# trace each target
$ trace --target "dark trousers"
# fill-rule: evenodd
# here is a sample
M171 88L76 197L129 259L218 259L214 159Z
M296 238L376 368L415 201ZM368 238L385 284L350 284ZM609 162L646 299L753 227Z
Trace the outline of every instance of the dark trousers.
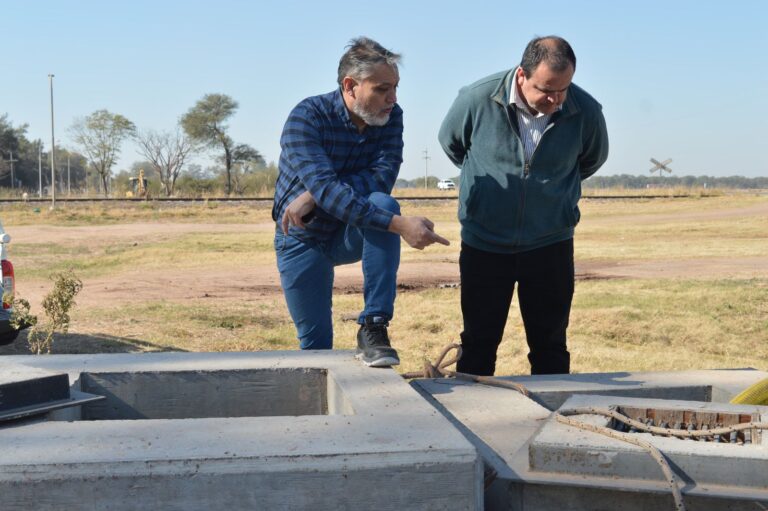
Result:
M527 339L532 374L566 374L570 368L570 355L566 346L566 334L574 288L573 238L548 246L518 254L499 254L479 250L462 243L460 257L461 287L461 303L464 325L464 330L461 335L463 355L457 364L457 371L479 375L494 375L497 349L501 342L516 282L518 287L518 299Z

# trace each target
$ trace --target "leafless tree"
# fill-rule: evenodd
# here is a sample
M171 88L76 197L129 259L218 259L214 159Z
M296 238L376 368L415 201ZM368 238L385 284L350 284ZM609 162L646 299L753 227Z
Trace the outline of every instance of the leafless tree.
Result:
M195 148L188 137L183 134L178 127L175 132L159 132L151 130L137 133L135 138L139 148L139 153L151 163L160 180L165 192L166 196L171 197L174 192L175 183L181 172L187 158Z

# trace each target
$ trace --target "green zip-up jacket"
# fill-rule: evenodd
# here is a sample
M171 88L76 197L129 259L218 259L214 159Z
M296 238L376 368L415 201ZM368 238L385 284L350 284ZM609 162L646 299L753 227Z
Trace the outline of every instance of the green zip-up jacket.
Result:
M439 142L451 161L460 168L459 214L462 240L473 248L498 253L517 253L546 246L573 237L580 215L577 204L581 194L581 182L596 172L608 157L608 137L601 105L581 88L571 83L561 110L553 114L526 168L524 152L515 113L509 105L511 87L516 72L512 69L489 76L461 89L442 124L439 134Z

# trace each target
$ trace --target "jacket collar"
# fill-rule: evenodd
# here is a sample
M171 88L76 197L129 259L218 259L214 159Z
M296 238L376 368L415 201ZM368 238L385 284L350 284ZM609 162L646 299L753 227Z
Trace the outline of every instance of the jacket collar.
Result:
M515 67L505 73L490 97L493 101L501 105L502 107L507 108L511 100L510 95L511 87L513 86L517 67ZM574 115L580 112L580 107L573 94L575 87L572 82L568 89L568 93L561 109L557 112L553 113L553 119Z

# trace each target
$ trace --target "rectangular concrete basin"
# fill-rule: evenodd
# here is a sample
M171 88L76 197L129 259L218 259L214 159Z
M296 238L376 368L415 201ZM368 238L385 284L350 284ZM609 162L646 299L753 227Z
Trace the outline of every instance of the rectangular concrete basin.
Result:
M81 373L80 380L82 390L89 393L105 396L105 400L83 406L82 420L172 419L324 415L344 412L333 408L329 411L327 399L329 385L335 385L334 380L329 381L327 370L316 368L295 369L266 369L219 371L143 371L133 372ZM331 394L341 394L338 389Z
M73 388L108 396L105 402L55 414L53 420L17 423L0 428L0 507L1 511L79 509L121 511L155 509L187 511L275 509L475 510L483 508L483 465L474 447L443 416L425 402L394 370L365 368L349 351L246 353L163 353L147 354L20 356L6 357L11 364L66 373Z

